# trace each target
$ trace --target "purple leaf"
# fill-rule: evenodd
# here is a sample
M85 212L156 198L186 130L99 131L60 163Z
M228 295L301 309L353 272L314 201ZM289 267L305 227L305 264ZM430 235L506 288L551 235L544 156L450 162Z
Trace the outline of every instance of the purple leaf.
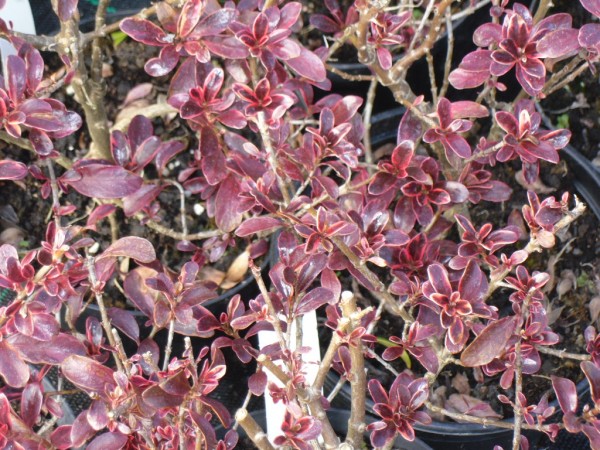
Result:
M581 368L588 380L590 386L591 396L595 404L600 404L600 369L593 362L587 361L581 362Z
M154 248L150 242L146 239L134 236L128 236L120 239L114 243L102 253L101 258L108 257L128 257L142 263L150 263L156 259L156 254Z
M470 345L465 348L461 355L460 359L465 367L475 367L484 365L489 363L501 353L512 335L514 330L515 322L514 317L506 317L489 324L475 339Z
M5 381L7 385L16 388L20 388L26 385L30 375L28 366L22 359L16 350L6 341L0 341L0 375Z
M137 41L148 45L157 46L162 46L165 42L166 35L162 29L148 20L136 18L125 18L120 24L121 31L128 35Z
M88 450L119 450L123 448L126 444L128 440L127 436L121 433L117 432L108 432L98 436L92 440L86 448Z
M551 376L553 387L557 397L557 399L561 408L564 413L576 413L578 401L576 387L572 380L555 376Z
M107 313L112 324L137 343L139 345L139 326L131 311L127 311L120 308L112 307L107 309Z
M315 82L320 82L325 80L327 74L322 60L312 52L300 46L301 50L300 56L286 60L285 63L294 71L301 76Z
M267 384L267 375L263 371L259 371L250 376L248 383L248 387L252 394L256 396L260 396L263 394Z
M87 419L89 424L93 429L98 431L101 430L108 425L109 420L107 406L103 400L97 399L92 402L92 403L88 410L87 415Z
M152 407L157 409L166 408L171 408L178 407L181 403L183 401L183 397L170 394L165 391L160 387L156 385L149 388L144 391L142 395L144 402Z
M595 16L600 17L600 0L580 0L581 3L584 8Z
M239 183L233 176L229 176L220 184L215 200L216 207L215 216L216 223L219 229L226 232L231 232L239 225L242 219L242 214L238 209L241 200Z
M2 160L0 163L0 180L18 180L22 179L26 177L28 173L27 167L22 163L16 161L6 160Z
M85 346L74 336L63 333L59 333L50 340L46 341L41 341L37 339L20 334L13 335L9 339L10 343L20 354L22 359L28 362L36 364L61 364L66 357L72 355L86 355Z
M536 47L540 57L545 58L559 58L567 55L576 53L579 49L578 35L579 31L575 29L569 28L567 29L559 29L551 32L545 36L538 42Z
M332 292L327 289L319 287L312 290L303 296L299 304L296 309L295 314L302 315L317 309L325 304L330 302L335 299L333 296Z
M503 417L494 411L489 404L477 398L464 394L452 394L445 403L445 407L451 411L455 411L462 414L465 414L476 417L497 419Z
M151 289L146 285L145 280L156 277L157 273L155 270L145 267L139 267L127 275L124 282L124 290L127 297L130 301L134 303L137 308L144 313L147 317L152 318L154 313L154 306L160 294L159 292Z
M116 206L108 204L103 204L96 207L88 217L88 219L86 223L86 227L93 229L95 229L95 226L98 221L112 214L116 210Z
M273 217L266 216L262 217L256 217L250 218L244 221L237 229L235 234L240 237L244 237L256 233L267 231L272 231L282 225L281 220Z
M72 187L80 193L91 198L106 199L121 198L134 193L142 186L142 178L130 172L119 166L99 164L93 163L76 169L72 169L65 173L60 179L60 181Z
M26 424L31 427L37 422L42 407L43 397L40 384L38 383L29 383L22 392L21 399L21 417Z
M77 355L73 355L66 358L61 365L61 371L64 376L76 386L89 393L93 392L98 393L104 393L106 385L116 386L113 376L113 370L92 359Z
M451 72L449 76L450 84L457 89L468 89L478 87L490 78L491 51L487 50L479 50L470 53L463 59L458 68Z
M600 24L586 24L581 27L579 31L578 40L581 46L587 48L592 48L598 46L600 42Z
M473 101L456 101L451 104L451 115L453 119L472 118L480 118L487 117L489 113L488 109L484 106L477 103Z
M59 18L62 22L66 22L72 17L77 7L78 0L59 0L57 8L57 14Z
M156 166L160 174L162 174L167 164L172 158L185 149L185 144L180 141L173 140L161 144L156 154L155 161Z
M155 77L163 76L169 73L177 64L179 60L179 55L174 46L167 46L162 49L159 55L159 57L153 58L147 61L144 67L148 74Z
M139 211L149 206L155 200L165 187L164 185L145 184L136 191L136 192L123 198L123 210L126 216L130 217Z

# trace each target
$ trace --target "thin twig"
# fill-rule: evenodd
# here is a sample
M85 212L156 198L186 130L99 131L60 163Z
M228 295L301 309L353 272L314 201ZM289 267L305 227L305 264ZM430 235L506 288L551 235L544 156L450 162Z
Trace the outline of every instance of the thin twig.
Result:
M453 24L452 19L450 15L450 9L446 9L446 24L447 42L447 46L446 59L444 67L444 74L443 79L442 86L439 92L439 96L443 98L446 94L449 86L449 76L451 68L453 56L454 48L454 39Z
M188 233L188 229L186 217L185 198L185 190L181 184L173 180L165 180L165 182L172 185L178 189L180 196L180 216L182 228L182 233L187 236Z
M51 159L46 159L46 164L48 171L50 179L50 183L52 195L52 207L54 218L55 223L57 227L61 227L61 221L59 213L60 205L59 194L59 190L53 164Z
M0 130L0 140L16 146L29 151L37 155L37 153L29 140L22 138L17 138L9 134L3 130ZM66 169L70 169L72 167L72 163L69 159L62 155L58 155L60 156L52 159L58 164L62 167Z
M170 237L177 240L181 240L190 241L201 240L222 235L224 232L218 229L205 231L189 234L185 234L174 230L151 220L144 223L149 228L159 233ZM145 219L144 218L143 214L135 215L141 220Z
M430 402L426 402L425 405L428 410L435 413L438 413L462 423L472 423L481 425L485 427L494 427L506 429L514 429L514 424L510 422L498 420L492 420L484 418L476 417L465 414L453 412L433 404ZM547 425L531 425L524 423L521 429L534 430L544 432L550 432L557 424Z
M175 319L174 317L170 320L169 325L168 334L164 357L162 370L165 371L167 370L169 362L172 349L173 339L174 335Z
M373 79L370 84L367 95L365 106L363 112L363 117L364 137L363 141L365 150L365 161L369 164L373 164L373 158L371 140L371 120L377 87L379 83L377 79ZM369 173L372 174L373 170L369 168Z
M350 74L341 70L330 64L327 64L326 67L327 71L333 73L346 80L351 81L372 81L377 78L371 75Z
M541 353L547 354L561 358L571 359L579 361L587 361L591 360L591 356L586 354L577 354L568 352L565 350L559 350L539 345L535 345L536 349Z
M116 348L116 343L114 335L113 336L110 320L107 313L102 294L97 288L97 283L98 283L95 270L95 259L91 256L87 256L87 262L88 274L91 285L91 288L99 308L101 318L101 322L110 345L114 348ZM117 365L118 370L124 372L124 365L119 356L118 352L113 352L113 356Z
M92 57L90 73L91 78L96 82L102 82L102 53L101 38L97 37L92 42ZM96 11L95 20L95 30L100 30L105 24L106 13L110 0L99 0Z
M268 439L264 431L261 427L248 412L246 409L238 409L235 415L235 419L244 430L249 438L259 450L274 450L274 448Z
M437 85L437 81L435 75L433 56L429 50L426 53L426 60L428 68L428 73L430 81L430 90L432 97L433 104L437 104L438 100Z
M352 372L352 376L350 380L351 388L351 404L346 443L350 444L354 448L358 448L363 441L362 435L364 431L364 427L366 400L366 394L367 384L362 343L359 338L354 344L348 346L351 362ZM349 327L348 332L350 333L360 325L360 321L356 320L357 307L354 295L351 291L344 291L341 295L340 307L344 318L348 319L349 323Z
M272 324L274 328L278 338L280 346L282 350L288 348L281 326L278 313L273 304L270 295L262 277L260 268L255 265L251 261L251 266L250 266L252 274L256 281L260 291L267 306L269 310L269 313L272 318Z

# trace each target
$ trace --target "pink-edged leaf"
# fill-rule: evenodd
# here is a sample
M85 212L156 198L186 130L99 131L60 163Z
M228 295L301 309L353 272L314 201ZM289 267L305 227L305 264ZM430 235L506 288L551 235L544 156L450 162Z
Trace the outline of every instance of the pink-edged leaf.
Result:
M69 170L59 179L64 183L70 186L80 193L88 197L102 199L107 199L122 198L135 192L142 186L142 178L126 170L122 167L118 166L99 164L94 163L74 169Z
M280 227L282 224L281 220L277 218L265 216L266 217L256 217L250 218L244 221L236 230L235 234L240 237L244 237L253 234L267 231L271 231L275 229Z
M553 387L557 397L557 399L561 408L564 413L576 413L578 402L577 390L574 382L565 378L555 376L551 376Z
M155 159L155 163L160 175L163 173L168 162L175 156L185 149L185 145L182 141L172 140L161 144L156 154Z
M550 32L539 41L536 48L541 58L557 58L576 53L579 49L579 44L578 39L579 31L576 29L569 28L567 29L560 29Z
M26 165L20 162L8 160L2 160L0 163L0 180L19 180L24 178L28 175L28 170Z
M594 23L590 24L586 24L581 27L579 31L578 37L578 41L581 46L585 48L590 48L597 47L600 43L600 24Z
M238 182L233 176L229 176L220 184L215 200L216 207L215 214L215 220L219 229L226 232L230 232L236 229L239 225L242 219L242 214L239 209L241 199L240 194L240 187Z
M116 385L113 376L113 370L92 359L83 356L73 355L66 358L61 365L61 371L64 376L75 385L87 392L104 393L106 385Z
M150 289L146 284L146 280L150 278L156 277L157 273L156 271L147 267L138 267L127 275L124 282L124 290L127 297L130 301L134 303L137 308L144 313L147 317L152 318L154 313L154 306L160 294L158 291Z
M157 385L146 389L142 395L145 403L157 409L166 408L178 407L183 401L184 397L170 394Z
M21 397L21 417L26 424L31 427L37 422L41 409L43 400L43 396L40 384L38 383L29 383L22 392Z
M154 340L148 338L143 340L138 347L137 354L143 355L148 353L152 362L154 363L154 366L145 361L143 357L140 361L142 368L146 374L150 374L154 372L154 368L158 366L160 355L160 350L158 346Z
M160 386L166 393L176 396L182 397L188 394L190 390L190 386L187 375L182 371L180 371L165 380L161 381Z
M207 182L211 185L215 185L222 181L228 173L223 169L226 164L226 159L221 149L218 137L212 129L208 127L203 127L199 135L199 148L202 156L201 163L201 167Z
M466 158L470 157L472 152L471 148L466 139L461 136L457 134L447 134L445 140L442 140L442 142L446 151L451 150L453 153L461 158Z
M248 386L253 395L257 396L261 396L264 392L267 384L267 376L264 371L259 371L250 376L248 382Z
M166 36L165 32L159 27L148 20L136 18L125 18L120 24L121 31L128 35L137 41L145 44L154 46L159 45L164 45Z
M131 311L124 310L120 308L112 307L107 309L107 314L113 325L134 341L139 344L139 326Z
M514 317L506 317L490 324L478 335L472 343L465 348L461 355L460 359L465 367L475 367L488 364L501 353L512 335L514 330L515 322Z
M41 341L32 337L19 334L14 335L9 338L10 343L18 352L21 358L28 362L36 364L52 364L54 365L62 363L65 358L71 355L85 355L86 351L85 346L74 336L63 333L59 333L50 340L46 341Z
M158 57L148 60L144 67L148 74L155 77L164 76L173 70L179 61L179 55L174 46L166 46L168 47L163 47Z
M26 385L30 375L29 368L15 349L6 341L0 341L0 375L4 380L7 385L16 388L21 388Z
M581 368L589 382L592 400L597 404L600 404L600 368L590 361L585 361L581 363Z
M74 13L77 8L78 0L59 0L57 7L57 14L60 20L64 22L68 21L72 17Z
M146 184L139 188L136 192L123 198L123 210L126 216L130 217L139 211L149 206L155 200L165 187L164 185Z
M107 405L103 400L97 399L92 402L89 408L87 414L87 419L89 424L93 429L98 431L102 429L107 426L109 421Z
M199 22L204 8L204 2L197 0L187 1L184 5L181 11L178 23L178 34L181 36L187 36Z
M581 3L584 8L595 16L600 17L600 0L580 0Z
M103 204L95 208L89 216L86 223L86 227L91 229L95 229L96 223L116 211L116 206L108 204Z
M487 50L479 50L470 53L463 59L458 68L451 72L449 76L450 84L457 89L466 89L478 87L490 78L491 51Z
M322 306L334 300L332 292L327 289L321 287L317 287L309 292L301 299L299 304L296 309L295 314L302 315L317 309Z
M60 450L66 450L72 448L74 448L72 444L70 434L72 425L63 425L58 427L51 433L50 437L50 441L54 447Z
M295 72L301 76L315 82L325 81L327 73L322 60L312 52L300 46L301 51L300 56L286 60L285 63Z
M474 118L480 118L487 117L489 113L488 109L484 106L473 101L456 101L451 104L451 114L453 119Z
M88 450L119 450L123 448L126 444L128 440L127 436L121 433L117 432L108 432L98 436L92 440L86 448Z
M139 100L144 98L150 95L153 89L152 83L142 83L135 86L128 92L124 101L123 102L123 106L125 106L135 101L135 100Z
M502 25L495 23L487 23L478 27L475 31L473 35L473 40L475 44L479 47L487 47L492 44L500 42L502 39Z
M128 257L133 259L142 263L150 263L156 259L156 254L153 245L146 239L134 236L128 236L120 239L107 248L100 257Z
M452 394L445 403L445 407L451 411L476 417L498 419L503 417L493 410L489 404L477 398L464 394Z
M421 136L423 132L422 124L415 114L413 114L410 110L404 114L401 120L398 128L397 137L397 142L400 146L404 141L408 141L414 144Z

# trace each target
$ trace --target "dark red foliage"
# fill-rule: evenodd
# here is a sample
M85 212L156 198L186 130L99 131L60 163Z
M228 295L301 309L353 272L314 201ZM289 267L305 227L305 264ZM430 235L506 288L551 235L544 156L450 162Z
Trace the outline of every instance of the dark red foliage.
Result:
M66 109L56 92L72 82L76 102L88 101L114 80L96 65L104 51L105 28L78 35L77 0L57 0L54 5L62 27L56 38L16 34L0 19L0 34L11 43L0 84L0 135L11 158L0 161L0 180L29 190L48 206L30 214L50 215L45 236L28 236L22 246L0 245L0 286L17 295L0 306L0 448L168 449L234 449L239 434L231 429L219 440L214 424L232 428L232 414L215 395L225 378L242 376L228 359L253 368L247 380L248 395L267 396L284 405L273 444L303 450L330 438L322 387L311 385L315 366L321 383L331 368L350 381L355 406L368 389L379 419L367 426L373 447L388 447L398 435L415 440L415 424L428 424L433 419L422 410L452 363L469 370L481 390L505 389L499 399L554 439L560 427L546 394L540 400L515 390L516 384L546 367L544 349L559 344L546 297L551 275L531 269L530 252L554 247L557 233L581 211L570 209L570 194L542 199L531 190L521 211L506 212L509 226L480 220L490 201L501 215L512 192L492 168L519 159L523 170L518 181L533 189L545 162L556 164L571 135L568 130L544 130L535 104L575 72L597 64L600 53L600 26L591 22L576 30L568 13L534 19L526 6L506 0L491 1L491 20L474 31L476 51L469 53L441 84L433 82L430 92L419 92L406 75L436 51L435 41L444 30L447 1L386 10L384 2L324 0L326 13L311 14L310 24L321 31L318 40L302 21L311 6L304 2L190 0L158 3L151 10L122 19L120 29L136 41L160 51L144 65L154 82L135 87L116 117L87 124L87 131L62 141L82 126L81 116ZM591 388L591 404L579 409L579 395L572 380L551 377L567 432L585 432L594 448L600 448L600 341L594 328L587 327L581 369ZM391 89L389 95L403 105L402 118L388 114L369 125L373 105L351 88L340 91L325 69L344 77L367 80ZM63 413L58 393L49 393L44 380L52 369L91 400L71 423L53 424ZM324 325L333 337L320 368L295 328L312 321L315 311L325 312ZM361 356L384 366L400 357L411 370L398 374L390 387L356 376ZM480 421L499 416L489 405L462 392L452 395L445 404ZM342 43L354 48L369 72L348 77L332 66ZM499 100L503 77L513 70L524 92L515 101ZM131 99L151 90L166 101L131 114ZM259 282L213 306L218 294L251 274ZM33 45L59 52L63 66L48 76L43 69L53 67ZM458 89L483 87L474 102L446 89L448 82ZM277 342L258 349L253 341L264 332L275 333ZM382 337L378 321L398 322L396 335ZM584 9L600 18L599 0L580 0ZM270 248L273 255L268 274L256 266ZM362 432L363 424L351 422L350 435ZM108 139L101 147L93 130ZM12 217L2 208L3 223Z
M405 372L397 376L389 391L389 395L383 388L380 382L375 379L369 381L368 387L370 395L375 403L374 410L383 419L368 425L367 429L372 431L371 436L371 442L374 447L382 447L392 440L398 433L408 441L414 441L415 433L412 426L414 423L427 424L431 423L431 417L426 413L419 410L427 399L429 393L428 384L424 378L415 379Z

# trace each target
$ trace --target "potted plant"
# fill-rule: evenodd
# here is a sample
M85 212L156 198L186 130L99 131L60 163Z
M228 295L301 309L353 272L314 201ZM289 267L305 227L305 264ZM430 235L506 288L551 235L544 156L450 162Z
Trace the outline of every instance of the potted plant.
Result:
M585 206L568 186L559 186L561 153L571 137L567 128L545 129L536 105L597 64L598 27L592 23L574 25L570 14L550 14L547 0L531 11L519 2L426 2L416 9L406 2L390 9L387 2L360 0L342 6L324 2L333 15L316 23L333 35L329 49L307 48L301 3L290 1L163 1L112 24L105 24L108 1L100 0L92 32L80 32L76 0L58 0L52 4L61 26L56 36L34 36L13 31L10 24L0 20L0 34L13 48L4 56L0 92L1 187L16 206L25 240L0 245L0 285L17 294L0 312L0 440L4 446L31 448L235 448L240 426L256 448L361 448L366 430L372 448L393 448L398 437L410 442L436 418L511 430L508 448L529 448L529 430L554 438L560 430L585 433L593 448L600 448L596 414L600 404L595 327L562 319L580 308L560 301L579 284L594 296L594 253L587 269L561 267L558 260L570 254L564 236L593 238L594 225L583 231ZM372 74L367 98L330 91L327 61L342 44L350 44ZM52 421L60 405L39 386L39 377L53 367L90 401L69 423ZM452 16L489 10L489 20L472 32L476 48L453 66ZM341 371L351 387L345 430L328 418L329 402L322 389L333 367ZM236 411L226 408L216 394L227 387L227 377L242 378L248 391ZM383 120L371 121L375 89L381 84L403 113L386 113ZM283 407L266 432L251 413L262 395ZM220 311L207 307L229 285L241 282L249 272L256 290L222 298ZM406 81L408 69L424 60L429 68L428 93ZM307 326L317 315L330 331L330 339L314 344L318 331ZM583 378L591 388L592 403L580 411L581 394L574 386ZM259 266L270 239L277 257L266 275ZM498 96L512 76L522 91L509 101ZM590 22L600 11L594 0L580 0ZM448 49L441 57L433 51L435 42L447 31ZM569 372L551 370L553 361L572 361ZM441 59L444 76L438 85L434 59ZM93 303L100 316L80 319ZM387 143L374 139L381 129L388 130ZM539 392L529 389L541 379L549 380ZM394 59L390 50L401 44L404 50ZM269 332L273 341L254 342ZM217 423L228 432L216 434ZM373 400L370 418L367 397Z

